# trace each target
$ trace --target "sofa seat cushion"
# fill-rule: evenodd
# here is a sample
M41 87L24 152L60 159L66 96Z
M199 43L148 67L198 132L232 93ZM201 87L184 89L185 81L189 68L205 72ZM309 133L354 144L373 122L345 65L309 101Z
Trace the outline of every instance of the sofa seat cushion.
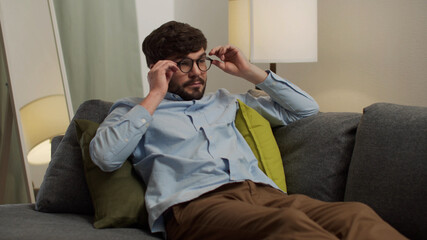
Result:
M50 239L73 240L100 239L103 240L129 240L133 239L144 240L150 240L163 239L162 236L152 234L147 230L136 228L119 228L95 229L92 224L93 216L89 215L58 213L46 213L35 211L33 204L15 204L13 205L0 205L0 240L7 240L11 239L16 240L46 240Z
M404 106L384 103L378 103L365 108L357 133L354 152L349 170L345 201L358 201L368 204L384 219L406 236L412 239L425 239L427 232L425 225L427 221L426 203L427 203L427 113L427 107Z
M275 129L275 134L282 156L288 192L289 194L300 193L324 201L343 201L348 169L351 158L357 126L361 116L361 113L319 113L319 114L299 120L286 126Z

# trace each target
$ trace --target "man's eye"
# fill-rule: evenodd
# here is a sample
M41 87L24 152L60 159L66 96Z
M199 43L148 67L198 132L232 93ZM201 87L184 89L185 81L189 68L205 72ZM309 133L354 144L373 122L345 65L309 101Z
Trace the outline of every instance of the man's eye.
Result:
M199 59L198 62L201 63L205 63L206 61L206 59Z
M181 64L181 66L191 66L192 65L192 61L183 61L179 64Z

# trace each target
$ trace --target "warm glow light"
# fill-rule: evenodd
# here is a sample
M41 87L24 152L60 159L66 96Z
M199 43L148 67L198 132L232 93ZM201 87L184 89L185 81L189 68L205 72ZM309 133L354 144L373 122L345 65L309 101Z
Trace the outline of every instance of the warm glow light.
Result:
M267 63L306 62L313 62L317 61L317 0L229 0L229 43L240 48L245 55L254 63Z
M228 18L229 24L229 43L236 46L240 48L240 49L248 59L250 57L250 2L249 0L229 0L229 14Z
M47 164L50 160L50 139L58 135L64 134L69 124L68 113L64 95L52 95L34 100L20 109L20 114L25 144L25 149L27 153L28 162L35 165Z
M30 164L37 165L41 165L49 163L51 158L51 142L49 138L41 143L32 148L29 152L27 156L28 161Z

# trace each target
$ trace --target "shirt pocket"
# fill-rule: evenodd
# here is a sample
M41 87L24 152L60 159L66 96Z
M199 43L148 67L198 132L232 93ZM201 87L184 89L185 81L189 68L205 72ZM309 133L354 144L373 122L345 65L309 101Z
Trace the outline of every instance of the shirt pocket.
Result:
M235 104L234 102L226 105L217 105L207 111L203 111L204 117L206 118L206 122L210 127L214 126L229 125L233 122L234 122L236 115L236 102Z

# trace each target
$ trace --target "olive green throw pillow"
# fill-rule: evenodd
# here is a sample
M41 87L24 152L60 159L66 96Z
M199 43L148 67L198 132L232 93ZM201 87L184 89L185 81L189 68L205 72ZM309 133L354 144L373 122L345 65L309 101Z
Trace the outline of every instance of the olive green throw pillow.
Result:
M145 186L137 175L130 161L126 161L120 169L112 172L104 172L92 162L89 152L89 146L90 142L95 135L99 124L88 120L79 119L81 120L75 120L77 136L81 147L85 175L95 212L94 223L94 228L124 227L139 226L144 227L148 226L148 215L144 204Z
M286 192L286 183L281 154L274 136L269 122L255 110L238 100L239 106L235 121L236 126L240 133L241 133L252 150L255 156L258 160L258 164L261 170L271 179L276 183L279 188Z

